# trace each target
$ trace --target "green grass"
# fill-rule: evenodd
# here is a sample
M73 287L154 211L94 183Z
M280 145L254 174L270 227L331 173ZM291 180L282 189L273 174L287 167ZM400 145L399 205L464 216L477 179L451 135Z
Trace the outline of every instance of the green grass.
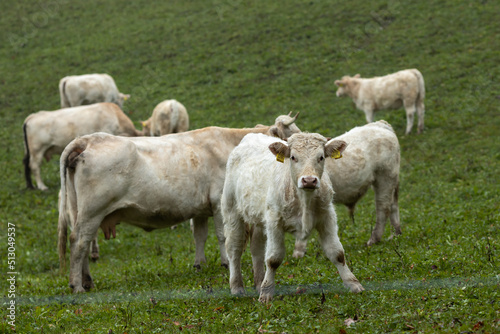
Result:
M499 181L500 161L500 63L500 3L493 1L286 1L170 1L159 3L140 1L67 1L39 2L25 0L0 3L0 115L2 123L0 130L0 219L1 289L2 299L0 332L9 332L6 306L8 302L7 223L16 224L16 330L20 333L87 333L241 332L314 333L457 332L491 333L500 331L499 251L500 193ZM211 125L238 127L272 123L276 115L300 110L298 125L302 130L335 136L366 122L362 111L356 110L350 100L336 98L333 81L347 74L369 77L415 67L423 73L426 83L426 128L424 134L404 136L406 121L403 110L378 112L375 118L388 120L397 132L401 146L400 212L404 235L390 241L388 226L382 243L369 248L364 246L374 224L374 199L371 190L356 208L356 225L351 225L346 208L338 207L340 234L350 267L368 291L356 296L345 291L334 267L323 256L316 239L310 242L305 259L292 259L293 239L287 236L287 257L277 273L278 294L271 304L261 305L252 289L248 297L238 298L229 295L228 270L219 266L219 253L212 225L206 251L208 262L199 272L194 269L194 244L188 225L148 233L123 224L119 226L117 239L101 242L101 259L90 266L97 288L85 295L73 296L68 286L68 273L60 275L56 248L58 173L58 159L42 165L42 174L50 190L46 192L24 190L22 127L25 116L40 110L56 110L59 106L58 81L65 75L107 72L114 77L121 92L133 94L123 107L139 129L140 121L148 118L157 103L173 97L187 106L193 129ZM246 286L251 286L251 261L247 251L242 259ZM349 318L357 321L349 327L343 322Z

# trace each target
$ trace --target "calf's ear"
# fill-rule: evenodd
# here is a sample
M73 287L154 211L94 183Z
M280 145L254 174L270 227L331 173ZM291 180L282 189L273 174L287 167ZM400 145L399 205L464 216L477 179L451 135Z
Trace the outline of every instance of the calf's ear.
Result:
M276 142L269 145L269 149L277 158L282 157L290 158L290 151L289 147L285 144L280 142Z
M336 158L340 158L342 155L342 153L346 148L348 144L345 141L341 140L330 140L325 146L325 156L330 157Z
M355 75L354 78L360 78L360 74L359 73Z

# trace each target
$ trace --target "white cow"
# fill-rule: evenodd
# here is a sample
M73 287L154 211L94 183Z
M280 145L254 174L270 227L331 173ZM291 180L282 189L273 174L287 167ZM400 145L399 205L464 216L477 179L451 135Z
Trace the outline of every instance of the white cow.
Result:
M351 218L354 222L354 211L356 203L364 196L369 188L373 187L375 195L376 219L376 225L367 244L369 246L380 241L384 231L386 222L389 217L395 234L401 234L398 203L400 156L400 148L398 140L390 124L382 120L361 127L357 127L333 139L345 141L348 145L341 159L330 159L326 161L326 170L330 177L335 192L334 204L342 204L348 207ZM306 243L297 240L295 246L293 257L303 257L306 249Z
M361 78L359 74L353 77L345 76L340 80L336 80L335 83L338 87L336 94L339 97L347 96L351 97L357 108L365 112L367 123L373 122L374 118L374 112L385 109L398 109L404 106L407 117L407 123L406 134L410 134L413 124L415 111L418 115L418 133L422 133L424 129L424 116L425 110L424 106L425 90L424 80L422 74L416 69L408 69L384 76L371 78Z
M68 145L61 156L61 201L58 227L60 264L64 268L68 224L73 227L70 239L71 256L70 267L70 285L77 293L93 287L88 264L89 245L101 227L107 240L116 233L116 224L122 221L142 228L148 231L168 227L193 218L195 244L196 248L195 267L205 262L204 247L208 231L208 217L213 216L221 254L221 263L227 266L228 260L225 252L222 220L220 214L220 201L228 156L247 133L266 133L285 138L300 130L293 123L297 117L279 116L272 127L237 129L211 127L159 137L144 137L128 138L99 133L78 138Z
M130 98L130 94L124 94L119 92L114 80L109 74L87 74L85 75L66 76L59 81L59 89L61 101L61 108L73 107L83 105L87 105L102 102L111 102L117 104L121 109L123 106L123 102Z
M182 104L175 100L167 100L158 104L154 109L151 117L147 120L142 122L143 130L143 135L148 136L159 136L172 133L176 133L188 131L189 127L189 117L186 109Z
M27 187L32 189L34 188L31 180L31 172L34 175L38 188L45 191L48 187L43 183L40 172L40 167L44 157L48 162L53 154L60 154L75 137L96 132L104 132L117 135L130 136L136 136L141 134L136 130L132 122L115 103L98 103L92 105L69 108L65 108L54 111L41 111L29 115L25 120L23 126L25 150L25 156L23 161L25 168L25 176Z
M244 294L241 270L241 256L245 246L246 232L253 229L251 240L251 250L255 285L260 293L259 301L266 302L271 300L274 293L275 272L285 257L285 232L292 232L299 240L306 241L314 228L318 231L321 244L326 255L336 266L345 285L353 292L365 290L349 269L345 261L344 251L337 234L336 214L332 203L334 194L328 173L323 173L326 159L333 155L342 153L347 145L344 141L334 140L327 142L326 138L318 134L300 133L291 136L287 142L260 134L248 134L230 155L226 170L226 176L221 203L230 273L230 285L232 294Z

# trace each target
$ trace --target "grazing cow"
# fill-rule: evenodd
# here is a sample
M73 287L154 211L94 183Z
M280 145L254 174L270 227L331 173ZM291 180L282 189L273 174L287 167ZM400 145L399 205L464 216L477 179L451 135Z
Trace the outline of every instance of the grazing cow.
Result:
M61 79L59 83L59 89L61 101L61 108L76 107L76 106L93 104L100 102L111 102L117 104L121 109L123 106L123 102L130 98L130 94L123 94L119 92L113 78L107 74L85 74L87 75L67 76Z
M244 290L241 272L241 258L248 230L253 230L251 238L251 250L255 285L260 293L259 301L264 302L271 300L274 293L274 282L275 272L285 257L285 232L291 232L300 240L306 240L314 228L318 231L321 244L328 259L336 265L345 286L353 292L365 290L349 269L345 261L344 251L337 234L336 214L332 203L334 194L328 173L323 173L326 159L333 155L343 153L347 143L340 140L329 141L319 134L299 133L291 136L287 142L259 134L248 134L232 152L227 163L226 176L221 203L230 273L230 286L232 294L243 294Z
M25 156L23 161L25 168L25 176L27 188L34 189L31 179L31 172L34 175L38 188L42 190L48 189L41 179L40 168L44 156L48 162L53 154L60 154L75 137L96 132L104 132L117 135L130 136L136 136L141 134L136 130L132 122L116 104L108 103L98 103L92 105L69 108L65 108L54 111L42 111L31 114L25 119L23 126L25 150Z
M158 104L153 111L152 116L147 120L142 122L144 136L159 136L172 133L186 132L189 127L189 117L185 107L182 104L175 100L167 100Z
M115 233L116 224L122 221L149 231L174 225L192 218L196 251L195 266L199 267L205 260L204 247L208 231L208 218L213 216L221 254L221 263L227 266L228 262L224 244L223 226L220 211L220 201L228 156L247 133L264 133L286 138L299 130L294 122L297 117L279 116L272 127L236 129L212 127L158 137L146 137L128 138L99 133L77 138L66 147L60 159L61 183L61 201L58 227L60 266L65 268L65 256L68 225L73 227L70 239L70 284L74 292L82 292L93 286L88 264L89 245L101 227L107 240Z
M389 218L396 234L401 234L398 203L400 156L400 149L398 139L389 123L382 120L355 128L334 139L345 141L348 145L341 159L330 159L326 161L326 170L330 177L335 192L334 204L342 204L348 207L351 218L354 222L354 211L356 203L364 196L369 188L373 187L375 193L376 225L367 244L369 246L380 241L388 218ZM306 249L306 243L297 239L293 257L303 257Z
M357 108L365 112L367 123L373 122L375 111L386 109L398 109L404 106L407 117L407 122L406 135L410 133L413 125L414 115L417 111L418 119L418 133L422 133L424 129L424 116L425 110L424 106L425 90L423 75L416 69L408 69L384 76L371 78L361 78L359 74L353 77L345 76L340 80L336 80L335 84L338 88L336 95L340 97L346 96L351 97Z

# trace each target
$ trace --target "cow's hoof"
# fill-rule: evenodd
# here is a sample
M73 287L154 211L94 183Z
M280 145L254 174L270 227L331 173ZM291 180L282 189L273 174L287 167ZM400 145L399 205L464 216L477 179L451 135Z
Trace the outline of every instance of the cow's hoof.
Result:
M231 294L237 296L243 296L245 295L245 291L243 287L240 287L236 288L231 288Z
M192 266L198 271L202 270L201 269L201 265L200 264L196 264Z
M305 256L305 252L296 250L295 249L292 256L295 258L303 258Z
M350 292L355 293L360 293L364 291L365 290L362 285L358 282L354 283L353 283L348 287L350 288Z
M97 253L92 253L91 255L91 259L94 263L95 262L99 259L99 254Z
M76 286L73 290L73 293L83 293L87 291L81 286L77 287Z
M227 269L229 268L229 264L227 263L221 263L221 266Z

